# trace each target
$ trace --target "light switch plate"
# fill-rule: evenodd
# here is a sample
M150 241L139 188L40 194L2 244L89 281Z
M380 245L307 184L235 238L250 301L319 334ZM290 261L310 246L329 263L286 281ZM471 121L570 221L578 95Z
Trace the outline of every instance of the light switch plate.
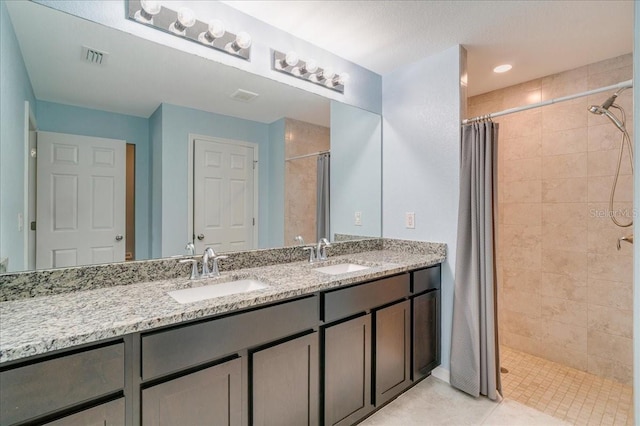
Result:
M360 211L356 211L354 215L354 224L357 226L361 226L362 224L362 214Z
M406 228L411 229L415 229L415 213L413 212L406 212L405 217L405 224Z

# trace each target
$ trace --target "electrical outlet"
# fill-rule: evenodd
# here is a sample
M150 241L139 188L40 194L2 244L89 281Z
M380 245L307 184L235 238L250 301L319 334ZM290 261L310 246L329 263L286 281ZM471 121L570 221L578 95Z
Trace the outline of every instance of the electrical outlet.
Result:
M415 229L415 213L413 212L406 212L405 217L405 224L406 228L411 229Z
M356 211L354 215L354 224L357 226L361 226L362 224L362 214L360 211Z

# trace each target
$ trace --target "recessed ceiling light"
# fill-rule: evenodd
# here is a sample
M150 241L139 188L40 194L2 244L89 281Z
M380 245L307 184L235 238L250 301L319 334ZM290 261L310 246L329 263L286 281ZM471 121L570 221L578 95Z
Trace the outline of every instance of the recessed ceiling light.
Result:
M512 65L508 64L503 64L494 68L493 71L496 73L503 73L508 71L512 69Z

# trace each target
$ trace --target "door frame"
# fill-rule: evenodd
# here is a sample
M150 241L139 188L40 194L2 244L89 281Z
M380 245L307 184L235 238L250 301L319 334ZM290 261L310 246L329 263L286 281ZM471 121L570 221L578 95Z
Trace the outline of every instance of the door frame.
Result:
M35 258L35 246L30 246L29 241L30 232L36 232L31 230L29 204L30 204L29 181L31 173L35 174L35 168L31 167L30 136L30 132L38 130L35 116L28 100L24 101L24 149L23 204L23 245L23 270L29 270L29 257L32 250ZM36 156L37 154L37 136L36 138ZM37 205L34 207L37 209Z
M253 245L252 249L257 249L259 245L258 243L259 227L260 222L259 217L259 178L259 144L240 140L229 139L189 133L188 138L188 173L187 177L188 183L188 200L187 204L188 208L188 232L187 241L191 242L195 244L194 217L194 157L193 159L196 139L217 143L247 147L254 150L254 179L253 209L255 221L253 228Z

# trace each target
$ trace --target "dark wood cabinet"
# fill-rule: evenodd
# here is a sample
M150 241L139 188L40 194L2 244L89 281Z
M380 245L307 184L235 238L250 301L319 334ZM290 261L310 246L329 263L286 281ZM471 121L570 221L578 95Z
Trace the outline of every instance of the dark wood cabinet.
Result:
M256 425L319 425L319 366L318 331L256 352L252 356L252 383L251 424Z
M240 358L236 358L230 361L195 372L142 390L142 425L168 425L197 426L205 424L218 425L241 425L241 407L242 402L241 377L242 371Z
M51 426L121 426L125 424L125 400L123 397L82 411L62 418L45 424Z
M375 405L378 406L401 393L411 384L411 302L406 300L379 310L375 311L375 331L374 340L375 368L374 372L375 390Z
M412 331L412 380L418 380L429 375L433 369L440 365L441 341L440 329L441 313L441 284L440 265L413 272L413 286L414 292L423 292L412 297L412 314L413 320Z
M324 425L349 425L362 418L372 410L371 399L371 315L367 314L338 324L326 327L324 333Z

